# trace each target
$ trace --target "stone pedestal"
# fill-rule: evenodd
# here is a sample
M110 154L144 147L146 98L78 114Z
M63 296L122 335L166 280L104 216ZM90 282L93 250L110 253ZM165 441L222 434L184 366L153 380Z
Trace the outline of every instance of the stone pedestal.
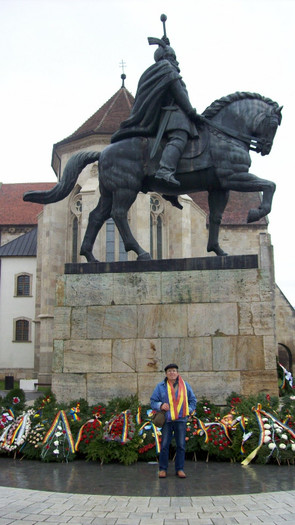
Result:
M85 397L90 404L109 401L112 397L137 394L141 402L148 403L153 388L164 376L163 369L168 362L178 363L182 377L190 383L198 397L205 396L218 404L223 404L227 396L233 391L242 396L262 392L277 396L276 349L274 310L274 286L271 259L271 246L262 242L261 253L257 255L140 262L72 264L66 266L66 273L58 279L55 319L52 387L58 400L68 401Z

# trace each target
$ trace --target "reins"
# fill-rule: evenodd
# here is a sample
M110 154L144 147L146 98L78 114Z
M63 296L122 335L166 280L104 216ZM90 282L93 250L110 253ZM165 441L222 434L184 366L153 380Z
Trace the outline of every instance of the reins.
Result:
M202 115L198 114L198 118L200 122L205 123L210 126L225 134L229 136L245 143L250 150L256 151L259 153L264 145L270 144L270 141L265 140L267 139L260 138L237 132L231 129L217 124L208 119Z

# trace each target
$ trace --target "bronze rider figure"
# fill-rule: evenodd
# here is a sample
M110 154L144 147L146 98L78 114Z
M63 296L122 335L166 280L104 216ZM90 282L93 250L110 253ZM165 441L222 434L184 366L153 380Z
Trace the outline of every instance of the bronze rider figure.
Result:
M150 46L157 43L158 47L154 54L155 63L146 70L139 79L134 105L128 119L122 122L118 131L113 134L111 142L116 142L123 139L136 136L156 137L151 157L155 155L162 137L167 139L155 178L163 180L172 185L179 186L180 182L174 177L177 168L178 162L182 155L189 139L198 136L196 125L198 118L197 112L191 105L185 84L180 75L179 63L167 37L165 27L166 15L160 15L164 28L164 36L160 39L152 37L148 38Z

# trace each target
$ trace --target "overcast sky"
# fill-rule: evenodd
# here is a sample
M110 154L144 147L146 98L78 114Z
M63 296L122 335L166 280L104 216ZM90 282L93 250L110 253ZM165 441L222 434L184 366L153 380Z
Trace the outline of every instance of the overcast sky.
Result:
M120 61L126 61L126 87L134 96L139 76L153 61L154 48L147 44L147 36L162 37L161 12L167 15L167 33L176 52L192 104L201 112L214 100L235 91L252 91L268 97L284 106L282 124L278 130L271 153L268 157L262 157L253 151L251 173L273 181L277 184L272 211L269 217L269 228L274 246L276 281L291 304L295 305L294 248L295 149L294 136L295 111L294 38L295 0L0 0L0 126L1 166L0 181L4 183L56 181L51 165L52 146L72 133L121 87Z

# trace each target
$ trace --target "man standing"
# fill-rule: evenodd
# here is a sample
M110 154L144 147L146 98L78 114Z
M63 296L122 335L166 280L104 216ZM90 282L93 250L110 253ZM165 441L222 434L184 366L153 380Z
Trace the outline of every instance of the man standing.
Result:
M197 400L190 385L182 379L178 372L178 366L175 364L170 364L165 367L166 378L162 382L158 383L151 397L151 408L158 411L165 410L166 421L162 429L162 433L161 450L159 458L159 477L164 479L167 475L169 452L169 448L173 435L176 442L175 474L181 478L185 478L184 468L185 452L185 442L187 421L187 417L195 411Z

